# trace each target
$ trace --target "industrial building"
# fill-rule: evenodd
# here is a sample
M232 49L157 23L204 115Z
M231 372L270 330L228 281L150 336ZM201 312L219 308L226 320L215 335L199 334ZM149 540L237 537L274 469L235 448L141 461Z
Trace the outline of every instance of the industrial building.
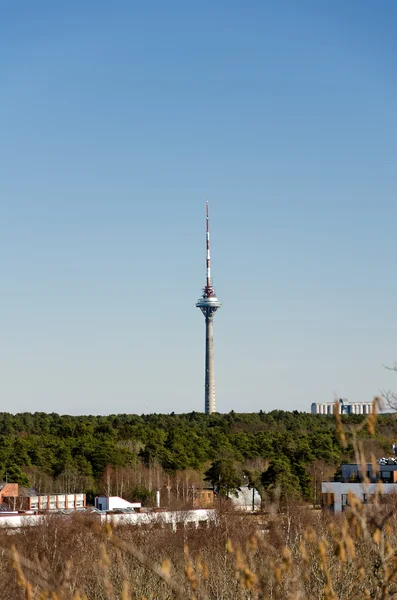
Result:
M377 467L376 472L374 472L372 463L366 464L366 473L362 472L362 465L358 464L345 464L341 466L341 476L334 480L322 482L322 506L330 509L335 512L340 512L346 509L349 504L349 493L353 493L364 505L371 501L371 497L379 493L379 482L382 482L382 493L385 494L393 492L397 494L397 462L395 458L377 460Z
M86 507L86 499L84 494L59 494L47 496L24 496L18 495L18 484L0 484L0 496L2 491L9 495L2 497L12 501L9 505L3 504L0 511L0 529L18 529L22 527L38 526L45 522L46 515L50 512L60 518L66 518L76 512L97 518L101 524L110 523L114 525L146 525L171 526L173 530L190 524L197 527L202 523L216 522L216 511L212 508L198 508L191 510L172 511L159 508L160 498L156 496L157 508L153 509L142 509L140 502L129 502L119 497L99 496L95 498L95 508ZM22 510L17 510L12 507L16 499L24 499L26 508ZM213 491L210 494L213 499Z
M211 277L210 256L210 241L209 222L208 201L206 204L206 284L203 290L203 295L196 303L196 307L200 308L205 318L206 341L205 350L205 413L210 414L216 412L215 393L214 360L213 331L213 318L215 313L221 306L221 304L216 296Z
M180 527L192 526L196 527L219 523L217 512L213 507L214 499L214 493L212 489L205 488L196 490L193 500L193 507L189 510L169 510L160 508L160 494L156 494L156 507L152 509L142 508L140 502L129 502L119 497L99 496L95 498L95 507L87 507L85 494L70 494L11 496L11 498L23 498L27 507L23 510L17 510L11 506L4 505L0 511L0 529L17 529L24 527L37 526L43 524L48 513L67 519L76 512L98 519L100 523L104 525L108 523L117 526L126 525L170 527L175 531ZM232 496L230 500L237 510L252 511L260 510L261 505L260 496L256 490L250 489L246 486L242 486L237 497ZM14 487L7 490L4 483L0 488L10 494L18 494L18 489Z
M339 398L338 402L338 406L339 414L350 415L348 414L367 415L373 413L373 403L363 402L351 402L346 399ZM311 414L326 414L330 415L334 414L335 401L333 402L319 403L313 402L311 406Z

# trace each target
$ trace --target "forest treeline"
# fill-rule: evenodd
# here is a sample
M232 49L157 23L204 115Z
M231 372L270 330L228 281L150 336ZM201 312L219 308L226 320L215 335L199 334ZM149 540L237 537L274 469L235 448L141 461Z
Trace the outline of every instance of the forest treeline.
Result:
M320 479L333 473L340 463L354 458L352 444L343 449L336 434L334 417L297 412L273 411L268 413L262 412L249 414L237 413L207 415L200 413L162 415L158 414L146 415L73 416L41 413L0 414L0 478L34 487L42 493L85 491L89 497L99 492L123 495L127 498L150 499L154 489L163 488L169 501L174 497L181 501L186 499L192 486L203 484L203 476L216 461L224 460L234 464L241 481L253 482L255 473L260 476L272 465L273 476L289 482L304 499L312 499ZM365 430L359 434L368 446L368 450L378 456L390 454L392 441L397 441L397 422L393 415L381 415L378 419L375 436L370 440ZM361 423L363 417L353 415L342 418L348 431Z

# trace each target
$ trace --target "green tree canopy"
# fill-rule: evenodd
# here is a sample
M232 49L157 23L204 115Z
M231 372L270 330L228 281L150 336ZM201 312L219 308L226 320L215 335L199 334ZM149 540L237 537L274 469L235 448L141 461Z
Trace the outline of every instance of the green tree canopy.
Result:
M7 464L3 470L2 475L3 480L9 483L16 483L22 486L26 487L30 487L30 483L28 478L26 475L18 465L14 463L10 463L12 464Z
M240 488L241 483L241 479L237 472L234 462L231 459L223 458L213 462L210 468L205 472L205 480L211 482L215 492L222 496L226 496L228 497L231 492L236 495Z
M281 503L289 497L295 496L301 492L300 487L299 478L292 473L290 462L286 457L280 457L274 459L266 471L262 473L261 480L262 485L272 501L279 499Z

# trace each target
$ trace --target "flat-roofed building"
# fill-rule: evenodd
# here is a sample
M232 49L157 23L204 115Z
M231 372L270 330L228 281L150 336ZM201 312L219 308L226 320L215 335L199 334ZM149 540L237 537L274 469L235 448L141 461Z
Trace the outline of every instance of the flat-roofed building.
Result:
M68 494L51 494L39 495L35 494L30 494L20 498L20 504L22 509L27 510L60 510L84 508L86 507L86 495L82 493Z
M379 460L377 466L376 471L374 471L372 463L365 464L365 472L362 465L353 463L341 465L341 475L335 480L322 482L322 505L336 512L340 512L346 509L349 505L349 493L353 493L362 503L366 504L381 490L382 494L397 493L397 463L392 463L390 458L390 464L382 464ZM381 481L381 488L379 484Z

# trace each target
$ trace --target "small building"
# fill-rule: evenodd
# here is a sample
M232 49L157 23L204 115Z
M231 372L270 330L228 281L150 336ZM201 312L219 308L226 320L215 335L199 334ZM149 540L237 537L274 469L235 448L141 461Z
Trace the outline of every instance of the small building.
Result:
M349 493L352 493L359 498L361 502L365 504L369 502L372 496L377 495L379 488L378 483L382 481L382 490L383 494L392 493L397 493L397 464L390 459L390 464L383 464L381 459L378 463L376 472L374 472L372 463L365 464L366 472L362 472L362 465L356 464L345 464L341 466L341 474L338 480L328 481L322 482L322 506L339 513L347 508L349 504Z
M141 502L136 502L132 503L127 501L120 497L116 496L97 496L95 499L95 508L100 511L128 510L139 510L141 507Z
M240 510L251 511L260 510L262 501L259 492L254 488L250 488L246 485L242 485L238 491L238 496L230 495L230 499L235 507Z
M193 497L193 508L196 508L212 506L214 502L214 492L212 488L201 488L194 490Z

